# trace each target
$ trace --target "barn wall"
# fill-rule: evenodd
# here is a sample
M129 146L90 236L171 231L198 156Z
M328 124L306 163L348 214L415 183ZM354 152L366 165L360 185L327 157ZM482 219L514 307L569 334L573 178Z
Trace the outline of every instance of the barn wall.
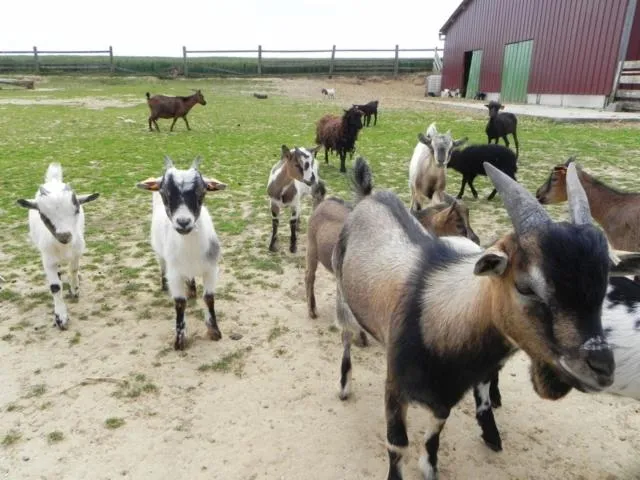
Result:
M479 90L486 92L500 92L504 44L533 39L533 53L528 92L539 94L606 95L612 88L627 0L473 0L447 31L443 59L443 88L463 88L464 51L483 49Z
M629 42L627 51L626 60L640 60L640 5L637 5L633 24Z

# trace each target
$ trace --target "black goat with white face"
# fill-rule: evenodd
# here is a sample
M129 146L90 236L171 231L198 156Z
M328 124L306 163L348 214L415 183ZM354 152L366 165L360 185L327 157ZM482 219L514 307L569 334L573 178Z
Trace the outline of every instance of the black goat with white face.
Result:
M175 349L184 349L186 340L185 311L188 285L191 298L196 296L195 276L202 276L204 287L204 298L208 312L206 322L210 339L219 340L222 336L217 324L214 303L214 292L218 274L218 261L221 251L220 244L207 208L203 204L206 192L226 189L226 185L213 178L204 177L198 169L202 159L196 158L188 170L177 169L170 158L165 155L165 172L161 177L148 179L136 185L140 188L153 191L153 207L151 233L151 243L160 264L163 290L168 288L175 302L176 314L176 337L174 345Z

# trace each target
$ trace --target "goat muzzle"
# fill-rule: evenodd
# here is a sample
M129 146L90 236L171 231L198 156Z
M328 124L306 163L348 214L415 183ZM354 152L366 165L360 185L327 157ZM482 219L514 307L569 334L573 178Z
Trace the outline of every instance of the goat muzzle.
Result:
M71 241L72 237L72 234L68 232L64 232L66 233L57 233L56 232L55 237L59 242L63 244L67 244Z

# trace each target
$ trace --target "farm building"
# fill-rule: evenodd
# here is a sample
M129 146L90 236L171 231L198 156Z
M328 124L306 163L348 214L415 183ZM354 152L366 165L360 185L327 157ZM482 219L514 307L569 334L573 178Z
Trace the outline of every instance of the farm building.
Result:
M507 102L602 108L615 99L640 99L640 9L638 0L463 0L441 29L440 34L445 41L442 76L442 88L459 89L464 97L471 98L478 92L486 92L488 100L497 99Z

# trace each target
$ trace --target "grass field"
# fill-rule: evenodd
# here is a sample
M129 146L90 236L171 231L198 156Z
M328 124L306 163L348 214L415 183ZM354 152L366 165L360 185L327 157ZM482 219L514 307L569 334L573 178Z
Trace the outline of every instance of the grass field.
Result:
M346 408L336 400L340 335L333 326L331 277L322 274L318 283L320 320L307 320L303 283L307 205L304 210L299 252L288 253L288 228L280 228L280 253L269 254L270 217L265 189L270 169L279 158L280 144L313 146L316 120L324 113L336 112L361 98L368 85L336 102L287 92L281 82L228 79L169 82L147 79L52 77L34 91L0 89L0 274L7 280L0 288L0 358L5 374L0 395L0 460L0 477L24 479L56 474L61 478L166 478L170 473L198 478L217 472L216 478L381 478L386 467L383 439L381 383L384 362L381 348L355 352L357 403ZM482 450L472 411L457 412L444 436L442 467L451 479L482 471L492 478L536 478L563 470L566 478L603 478L612 471L620 479L640 465L623 461L640 447L640 408L623 400L601 400L614 410L586 436L574 415L583 416L596 407L577 393L563 403L572 413L532 398L524 401L518 388L528 388L525 360L514 362L521 384L510 387L505 376L503 420L507 443L526 445L533 434L536 452L517 449L495 456ZM173 302L160 291L160 275L148 241L151 194L135 188L136 181L161 174L164 153L186 168L197 154L205 157L201 170L228 184L227 190L206 197L223 247L222 273L216 303L223 340L217 344L205 340L201 301L190 302L187 311L188 350L180 354L172 351ZM52 303L37 253L27 242L27 212L15 204L17 198L32 198L49 162L61 161L66 178L79 193L100 192L101 198L85 207L87 251L81 263L80 301L69 302L70 330L63 333L52 328ZM522 117L518 128L521 145L518 179L533 192L546 178L552 166L575 154L585 168L622 189L636 190L640 165L640 127L626 124L559 124ZM410 97L398 101L392 84L375 87L390 94L382 99L378 126L362 130L357 151L371 162L376 187L394 189L408 205L408 163L419 132L436 119L439 130L451 129L455 137L469 136L471 142L484 142L485 115L414 102ZM192 132L180 120L171 134L168 121L160 121L161 133L149 133L144 92L183 94L190 88L201 88L208 104L195 106L189 116ZM489 181L478 178L479 201L467 197L473 228L484 244L510 229L500 198L488 203ZM328 167L322 159L319 171L331 194L350 197L348 177L338 173L338 160L332 156ZM461 176L450 171L448 192L457 193ZM417 459L420 421L410 426ZM594 457L591 442L613 442ZM584 446L583 458L566 453L573 445ZM257 90L269 93L269 100L258 101L250 95ZM565 215L563 205L548 208L558 218ZM635 437L618 440L625 427ZM339 458L337 451L348 449L350 458ZM531 413L521 413L526 402L532 402ZM553 442L568 449L546 450ZM548 428L551 421L561 432Z

